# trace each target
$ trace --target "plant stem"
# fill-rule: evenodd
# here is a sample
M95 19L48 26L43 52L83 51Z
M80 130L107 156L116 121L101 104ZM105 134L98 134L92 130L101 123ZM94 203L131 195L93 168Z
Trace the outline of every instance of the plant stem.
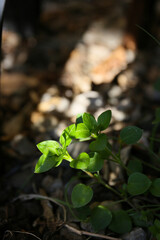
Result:
M128 172L129 169L127 168L120 158L121 157L119 157L112 153L112 152L106 145L106 150L112 157L116 163L117 163L122 167Z
M154 138L157 131L157 129L159 125L159 123L156 123L153 127L151 137L150 146L150 150L154 151L153 150L154 146Z
M96 175L96 174L94 175L91 173L84 170L83 170L86 174L92 178L93 178L99 183L109 190L111 191L119 197L124 201L128 203L128 205L130 205L133 209L137 210L136 209L132 203L127 199L122 196L119 192L110 186L101 179L100 175Z

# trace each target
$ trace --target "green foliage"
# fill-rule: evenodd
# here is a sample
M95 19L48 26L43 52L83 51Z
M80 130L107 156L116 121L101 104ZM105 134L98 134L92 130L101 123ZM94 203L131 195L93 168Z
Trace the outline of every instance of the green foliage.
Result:
M152 195L156 197L160 197L160 178L155 178L157 179L154 179L150 188L150 191Z
M131 216L131 217L135 226L142 227L149 227L149 223L150 225L146 212L143 211L139 212L140 211L136 212L135 211L129 215Z
M124 128L123 128L120 133L120 137L122 141L123 142L127 144L134 144L138 142L142 136L143 131L141 131L143 130L135 126L128 126Z
M100 131L107 129L110 123L111 119L111 110L108 110L104 112L98 117L97 123L98 121L98 127Z
M91 188L90 187L80 183L81 184L77 184L73 189L71 196L72 203L74 207L75 208L79 208L88 204L91 200L93 196L93 192Z
M128 179L128 182L127 189L130 194L135 196L136 195L142 194L146 192L150 187L151 186L151 182L149 178L145 175L141 173L137 172L136 172L132 174L131 174Z
M159 219L155 219L154 224L153 225L149 227L149 230L156 239L156 240L160 240L160 220Z
M73 168L78 169L82 169L82 170L87 168L90 162L90 158L88 154L84 152L80 154L79 155L76 159L75 159L71 161L70 166Z
M107 208L101 205L100 205L96 207L92 210L91 214L90 221L95 231L98 231L103 229L107 227L110 223L112 219L112 215L111 211Z
M123 234L129 232L132 228L132 224L131 219L128 214L124 211L123 210L119 210L117 211L113 211L112 214L112 220L110 226L109 224L109 229L116 233Z
M116 208L104 205L99 202L94 202L93 191L90 186L80 183L74 186L71 194L70 201L66 198L66 205L73 215L81 221L90 222L96 232L106 228L117 234L123 234L132 230L132 227L143 227L148 228L154 237L159 240L160 238L160 221L157 213L160 209L159 205L157 203L157 210L153 206L149 209L141 204L142 201L138 198L149 196L156 198L156 202L160 196L160 178L156 178L152 182L149 177L143 173L144 167L144 162L139 158L132 157L126 166L121 158L120 150L116 154L112 151L112 147L110 143L109 138L103 131L109 126L111 119L111 111L108 110L99 115L97 121L92 114L87 113L79 114L76 119L76 123L71 125L64 129L59 139L59 142L51 140L41 142L36 146L42 154L39 159L35 167L35 173L42 173L60 165L63 160L68 161L71 168L78 169L92 178L91 184L97 183L101 185L113 194L113 198L120 202L126 203L125 208L121 204L121 209L115 211ZM105 160L114 162L122 167L126 173L124 182L120 185L110 186L107 182L102 179L100 171L103 167ZM135 126L129 126L124 128L120 132L120 140L119 144L121 148L126 144L136 144L141 138L143 130ZM81 152L74 160L66 148L75 141L89 141L89 152ZM157 127L160 122L160 107L156 112L155 120L153 122ZM152 167L150 163L146 162L147 166ZM153 167L154 170L156 169L160 171L157 167ZM112 205L116 204L116 200ZM143 196L137 196L143 194Z
M100 134L96 139L96 140L90 143L89 148L91 151L100 152L105 150L106 149L107 141L107 136L104 134Z
M87 126L83 123L78 123L80 124L77 124L75 135L76 139L85 138L86 138L90 137L91 133L91 132Z
M86 171L94 173L92 172L96 172L102 169L104 162L103 158L101 158L101 155L97 152L90 152L89 154L90 160L89 164L86 169Z
M76 128L75 124L73 124L69 126L65 129L64 130L61 135L59 140L62 146L65 147L69 146L73 138L74 140L75 136L75 132Z

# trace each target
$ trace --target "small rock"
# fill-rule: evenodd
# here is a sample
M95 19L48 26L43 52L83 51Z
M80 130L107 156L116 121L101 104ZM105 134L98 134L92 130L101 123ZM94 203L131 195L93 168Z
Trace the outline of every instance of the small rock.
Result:
M15 151L17 151L19 154L29 156L34 154L35 152L35 147L33 143L25 136L21 135L23 134L20 134L16 135L13 139L11 143L11 145Z
M117 109L118 107L118 110L122 111L126 111L130 110L133 106L133 105L130 99L128 98L124 98L126 99L122 99L119 103Z
M124 240L146 240L147 238L146 239L146 234L142 228L137 228L135 229L129 233L128 233L121 238Z
M119 110L115 107L111 107L112 115L113 118L117 121L123 121L127 119L128 118L127 114Z
M138 84L139 80L138 74L137 76L132 69L129 69L125 71L118 76L117 80L119 85L123 90L127 90L128 89L133 88Z
M103 101L102 97L98 92L94 91L91 91L87 92L77 95L73 100L68 111L67 115L70 117L76 116L77 114L89 111L90 112L96 111L98 108L103 106Z
M40 104L38 106L38 110L43 113L48 113L54 111L56 111L60 113L64 113L68 109L70 102L67 98L63 97L56 96L52 97L47 93L42 97Z
M122 93L122 89L118 86L116 85L112 87L108 92L108 96L111 98L115 98L119 97Z

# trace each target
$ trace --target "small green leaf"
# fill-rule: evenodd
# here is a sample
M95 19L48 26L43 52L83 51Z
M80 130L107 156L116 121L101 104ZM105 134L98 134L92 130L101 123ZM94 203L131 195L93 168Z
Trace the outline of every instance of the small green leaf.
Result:
M138 159L131 159L128 164L127 166L128 170L129 168L128 175L130 175L135 172L142 172L143 171L143 167L142 162Z
M154 179L151 185L150 190L151 194L156 197L160 197L160 178L155 178L157 179Z
M76 130L75 135L76 139L82 138L86 138L90 137L91 133L87 126L83 123L79 123L76 128Z
M76 125L80 123L83 123L83 113L79 114L78 114L76 118Z
M90 152L89 154L90 160L89 164L86 170L86 171L91 172L96 172L102 169L104 163L104 159L101 158L99 153L97 152Z
M106 127L107 129L109 125L111 120L111 114L112 116L111 110L108 110L104 112L98 117L97 121L98 123L98 127L100 131L101 129L101 131L106 129Z
M41 152L45 154L47 154L48 151L52 152L52 155L54 155L54 154L58 156L59 155L61 154L60 149L61 148L59 143L56 141L50 140L46 140L48 141L44 141L37 144L37 147L40 151Z
M124 128L123 128L120 133L120 137L123 142L127 144L134 144L139 141L142 136L143 130L135 126L128 126Z
M92 210L91 215L91 216L90 220L93 227L95 231L98 231L106 228L110 223L112 219L112 215L111 211L107 208L101 205L100 205L96 207Z
M75 128L76 130L75 124L73 124L64 129L61 135L59 140L61 144L63 147L67 147L75 137Z
M109 229L114 232L119 234L123 234L128 232L131 231L132 227L132 223L130 218L128 214L124 211L123 210L119 210L117 211L113 211L112 214L112 220L110 226L109 224Z
M91 151L95 151L96 152L102 151L106 149L107 141L107 136L104 134L100 134L95 141L91 142L89 146L89 148Z
M78 208L86 205L90 202L93 196L93 191L90 187L80 183L81 184L77 184L73 189L71 196L71 198L74 208Z
M92 115L88 113L84 113L83 116L83 122L91 132L97 127L97 123L93 115Z
M83 170L87 168L89 164L90 160L89 155L87 153L83 152L84 153L80 153L78 157L70 162L70 167L77 169L81 169Z
M48 152L47 154L43 154L39 159L35 167L35 173L40 173L45 172L51 169L51 168L56 167L60 165L63 159L63 155L59 156L59 157L55 155L52 154L52 152Z
M142 194L146 192L150 187L151 186L151 182L149 178L145 175L141 173L137 172L136 172L132 174L131 174L128 179L128 182L127 189L129 193L130 194L135 196L136 195Z

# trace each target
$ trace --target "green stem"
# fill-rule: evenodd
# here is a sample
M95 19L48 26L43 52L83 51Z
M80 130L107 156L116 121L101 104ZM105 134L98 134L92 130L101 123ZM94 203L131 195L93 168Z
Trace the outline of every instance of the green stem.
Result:
M153 127L153 128L151 136L150 146L150 150L154 151L153 150L154 146L154 138L157 131L157 129L159 125L159 123L156 123Z
M70 162L74 159L70 156L70 155L66 149L66 152L64 156L63 157L64 159Z
M123 167L128 173L129 170L125 165L120 158L121 157L119 157L112 153L112 152L106 145L106 151L111 155L114 160L114 162L118 163L121 167Z
M156 167L151 164L146 162L143 160L141 160L142 163L147 166L159 172L160 172L160 169Z
M119 197L124 201L128 203L128 205L130 205L133 209L138 210L136 209L135 209L134 205L127 199L122 196L119 192L110 186L101 179L100 175L93 174L84 170L83 170L86 174L92 178L93 178L99 183L109 190L111 191Z

